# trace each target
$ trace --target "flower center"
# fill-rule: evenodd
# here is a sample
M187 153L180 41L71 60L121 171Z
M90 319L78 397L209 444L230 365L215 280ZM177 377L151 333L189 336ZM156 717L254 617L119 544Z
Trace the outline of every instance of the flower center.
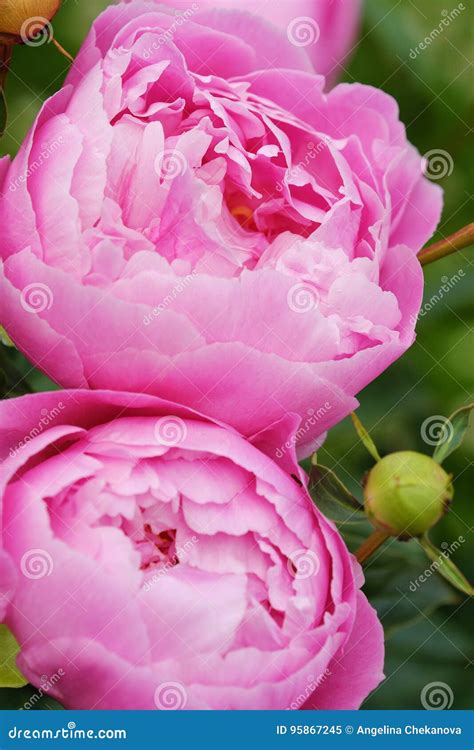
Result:
M137 546L142 558L141 570L146 570L153 568L167 568L176 566L180 561L175 542L176 536L176 529L171 529L163 531L159 533L154 532L150 524L146 524L143 529L144 533L143 538L138 541Z
M231 208L231 213L234 217L244 229L253 229L255 228L253 220L253 212L251 208L247 206L243 205L239 205Z

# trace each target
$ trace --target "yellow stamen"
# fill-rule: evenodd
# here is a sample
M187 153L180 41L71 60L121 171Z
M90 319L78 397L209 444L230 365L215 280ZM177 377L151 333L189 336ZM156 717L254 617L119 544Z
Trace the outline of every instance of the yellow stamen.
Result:
M231 214L243 225L249 224L252 219L253 215L253 211L248 206L243 205L237 206L231 209Z

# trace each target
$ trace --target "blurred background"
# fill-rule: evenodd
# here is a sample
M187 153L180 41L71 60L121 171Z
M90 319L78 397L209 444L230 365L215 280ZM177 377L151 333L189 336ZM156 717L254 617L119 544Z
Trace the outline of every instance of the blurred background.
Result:
M473 99L472 61L474 44L472 9L468 0L452 8L440 0L365 0L361 35L345 67L343 81L355 80L382 88L397 99L409 139L423 155L433 150L445 152L442 171L432 175L445 190L445 207L437 238L445 237L474 220ZM473 400L473 323L474 255L472 248L426 267L425 311L418 323L418 339L407 354L361 394L359 414L382 454L405 448L432 454L433 447L424 442L421 427L426 418L450 413ZM433 575L413 593L408 585L430 565L415 542L391 542L365 566L367 595L380 614L386 633L386 680L365 703L365 709L420 709L420 693L428 683L441 682L449 686L454 698L452 708L471 708L473 676L472 630L474 603ZM16 48L7 87L10 124L0 144L1 153L15 154L44 99L59 89L69 66L66 60L49 44L36 48ZM439 547L463 538L452 558L470 580L474 579L472 556L474 431L472 427L461 448L446 460L445 467L454 477L455 495L454 507L430 535ZM320 462L334 469L351 490L360 495L360 481L373 462L357 438L349 418L333 429L319 455ZM66 0L54 22L55 36L73 56L78 50L94 17L109 4L106 0ZM53 387L43 376L33 371L19 353L0 345L0 387L5 393L18 374L27 374L28 386L38 390ZM0 690L0 708L22 707L34 691L30 687L17 690ZM419 46L454 8L466 8L422 51ZM352 549L360 540L346 526L342 531ZM35 708L58 708L47 695L35 704Z

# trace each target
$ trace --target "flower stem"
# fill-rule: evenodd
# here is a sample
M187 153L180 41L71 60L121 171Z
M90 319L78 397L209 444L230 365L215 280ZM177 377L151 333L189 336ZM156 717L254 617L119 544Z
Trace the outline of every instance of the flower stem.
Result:
M421 265L425 265L447 256L474 243L474 222L467 225L453 234L429 246L421 251L418 255Z
M355 553L358 562L362 564L391 536L385 532L379 530L375 530L362 544Z
M58 42L54 36L50 36L53 43L58 50L69 62L73 63L74 61L74 57Z

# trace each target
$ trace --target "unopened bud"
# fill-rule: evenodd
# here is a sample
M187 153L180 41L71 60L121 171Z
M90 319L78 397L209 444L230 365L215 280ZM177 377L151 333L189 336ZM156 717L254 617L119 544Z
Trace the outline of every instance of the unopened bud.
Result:
M364 489L365 509L368 516L375 527L393 536L403 539L420 536L436 524L448 509L453 497L451 478L438 463L428 456L410 451L403 451L388 455L379 461L368 474Z
M61 0L0 0L0 43L27 42L34 39L42 33L61 6Z

